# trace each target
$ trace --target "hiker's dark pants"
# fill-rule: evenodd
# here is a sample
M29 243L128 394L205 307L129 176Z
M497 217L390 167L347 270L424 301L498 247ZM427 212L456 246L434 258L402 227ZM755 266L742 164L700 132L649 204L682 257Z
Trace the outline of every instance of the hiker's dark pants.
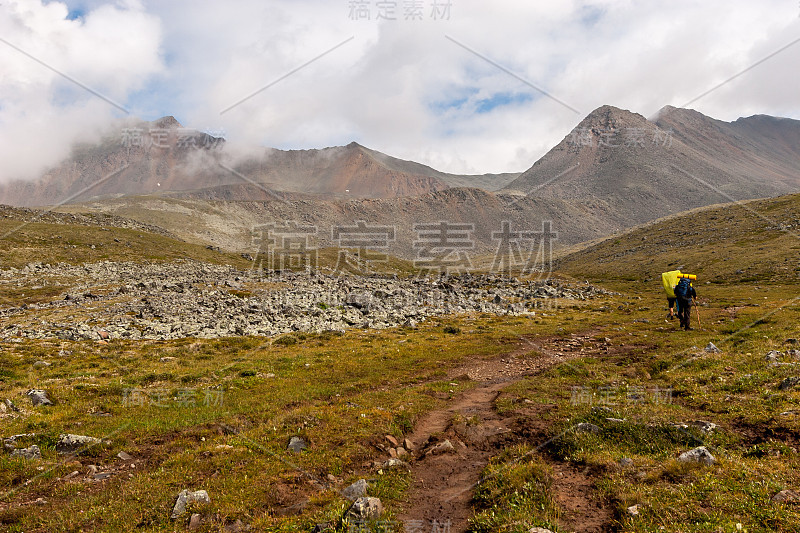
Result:
M690 299L679 298L677 299L678 307L678 316L680 323L680 327L685 328L690 328L690 312L692 303Z
M675 306L676 300L676 298L667 297L668 302L668 306L670 310L673 310Z

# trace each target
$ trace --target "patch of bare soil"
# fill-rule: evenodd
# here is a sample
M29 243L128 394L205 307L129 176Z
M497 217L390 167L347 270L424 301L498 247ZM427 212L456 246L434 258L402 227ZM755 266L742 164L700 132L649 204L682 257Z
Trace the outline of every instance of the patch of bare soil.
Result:
M524 338L513 352L491 361L475 361L452 372L452 376L468 376L480 384L455 398L447 408L431 412L419 422L409 438L416 447L412 464L413 481L406 510L399 517L402 522L421 521L429 527L435 520L440 524L450 524L450 532L465 532L473 512L471 502L473 493L490 458L510 444L523 442L544 443L549 425L539 415L553 406L539 406L526 409L523 416L518 412L502 417L494 408L495 401L503 389L526 376L535 375L552 366L574 358L592 354L609 353L608 343L603 339L596 339L590 332L582 335L538 339ZM596 494L592 473L565 463L551 461L555 477L556 499L563 509L562 527L580 533L593 533L609 531L613 512ZM453 445L451 450L445 441Z

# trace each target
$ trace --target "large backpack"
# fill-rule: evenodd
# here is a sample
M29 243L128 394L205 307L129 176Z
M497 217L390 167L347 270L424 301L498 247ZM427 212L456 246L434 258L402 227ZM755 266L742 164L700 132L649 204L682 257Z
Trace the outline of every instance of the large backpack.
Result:
M677 298L688 299L690 298L690 291L689 293L690 286L690 282L687 278L682 278L674 288L674 292Z

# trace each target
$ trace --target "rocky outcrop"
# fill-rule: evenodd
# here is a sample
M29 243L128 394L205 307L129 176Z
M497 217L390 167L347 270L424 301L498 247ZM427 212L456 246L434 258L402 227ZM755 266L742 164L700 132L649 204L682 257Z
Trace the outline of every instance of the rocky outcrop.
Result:
M318 333L356 328L380 329L415 323L436 316L475 313L518 315L530 313L541 307L550 307L555 299L584 300L603 295L607 292L587 284L569 286L556 281L521 281L494 275L462 275L431 279L402 279L387 276L363 277L336 276L310 272L272 272L262 276L228 267L188 261L166 264L148 264L104 262L78 266L34 264L0 271L0 281L14 281L22 286L68 278L80 280L69 292L50 302L26 306L0 309L0 339L24 338L59 338L68 340L169 339L189 337L210 338L247 335L273 336L294 332ZM85 317L77 321L47 320L47 316L62 316L73 309L72 315Z

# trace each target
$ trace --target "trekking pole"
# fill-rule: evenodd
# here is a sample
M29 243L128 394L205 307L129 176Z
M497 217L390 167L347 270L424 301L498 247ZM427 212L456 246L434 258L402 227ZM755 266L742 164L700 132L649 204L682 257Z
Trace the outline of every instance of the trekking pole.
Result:
M694 304L696 311L697 320L698 324L698 327L701 327L699 312L699 306L698 308L696 297L694 300Z

